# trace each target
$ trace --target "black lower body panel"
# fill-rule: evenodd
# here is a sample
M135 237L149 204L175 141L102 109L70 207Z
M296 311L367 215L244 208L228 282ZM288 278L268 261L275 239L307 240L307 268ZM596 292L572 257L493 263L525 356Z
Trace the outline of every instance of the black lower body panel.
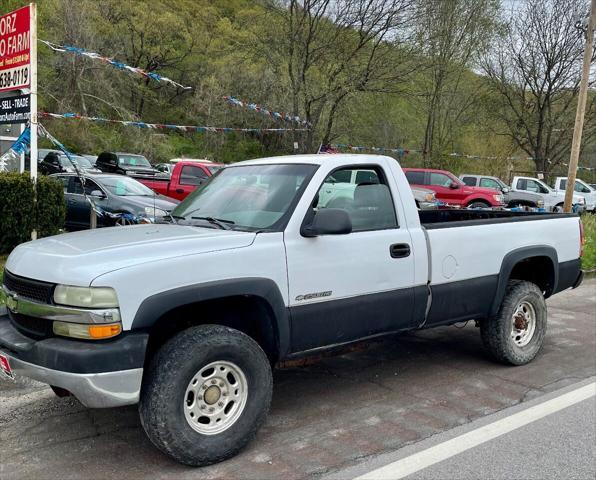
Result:
M292 352L300 352L317 348L345 343L380 334L415 328L423 317L427 296L427 285L359 296L342 299L311 303L290 308L292 327Z
M552 293L557 293L572 287L575 288L580 284L583 277L583 273L581 270L581 261L579 258L569 261L558 263L558 278L556 290Z
M496 293L499 278L498 274L435 285L431 285L432 301L430 310L424 326L426 327L474 319L480 319L488 316Z

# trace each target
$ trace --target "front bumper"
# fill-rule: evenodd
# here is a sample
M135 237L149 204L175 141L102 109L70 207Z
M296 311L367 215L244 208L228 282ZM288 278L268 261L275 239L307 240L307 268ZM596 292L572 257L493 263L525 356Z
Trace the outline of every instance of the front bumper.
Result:
M112 341L90 342L54 337L41 340L34 340L22 334L12 325L4 307L0 307L0 353L6 356L15 375L20 375L67 390L86 406L93 408L101 408L135 404L139 399L143 370L144 358L148 337L147 333L128 333Z

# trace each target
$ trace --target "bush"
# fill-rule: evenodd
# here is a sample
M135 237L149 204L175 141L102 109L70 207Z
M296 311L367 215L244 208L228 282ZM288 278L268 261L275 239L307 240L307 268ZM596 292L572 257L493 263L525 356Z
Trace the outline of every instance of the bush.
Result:
M38 177L38 202L35 204L35 192L33 183L28 173L21 174L15 173L0 173L0 253L9 253L16 245L30 240L32 229L38 229L38 236L45 236L55 234L63 227L65 212L63 189L62 184L53 179Z
M591 270L596 269L596 214L587 213L582 216L586 241L584 248L584 254L582 258L582 268L585 270Z
M64 186L59 180L52 178L40 176L37 183L37 195L36 228L38 233L38 237L43 237L57 234L63 228L64 224L66 210L64 198Z

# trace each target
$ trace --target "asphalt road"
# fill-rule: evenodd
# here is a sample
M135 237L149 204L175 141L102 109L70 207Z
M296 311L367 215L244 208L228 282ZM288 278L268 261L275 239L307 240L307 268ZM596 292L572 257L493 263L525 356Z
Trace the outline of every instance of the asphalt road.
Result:
M270 478L315 478L339 475L351 468L406 448L421 449L424 442L486 420L488 416L528 401L539 401L548 394L596 375L596 281L588 280L579 289L562 293L549 300L549 328L543 350L531 364L520 367L509 367L493 363L483 351L478 331L471 322L463 328L447 327L388 338L364 350L322 360L307 366L276 371L273 406L269 419L252 444L238 456L226 462L197 470L179 465L155 450L145 437L134 407L105 410L88 410L71 398L59 399L44 385L22 380L15 384L0 380L0 478L155 478L199 479ZM594 441L594 408L586 401L496 440L445 461L443 474L433 466L416 474L423 478L467 478L488 477L504 468L499 459L481 456L509 446L510 469L504 478L529 478L518 469L520 460L551 462L540 478L563 478L575 472L565 469L555 458L576 455L578 460L589 461L589 450L572 446ZM531 445L538 436L537 448L522 455L515 445ZM577 470L578 479L587 471Z

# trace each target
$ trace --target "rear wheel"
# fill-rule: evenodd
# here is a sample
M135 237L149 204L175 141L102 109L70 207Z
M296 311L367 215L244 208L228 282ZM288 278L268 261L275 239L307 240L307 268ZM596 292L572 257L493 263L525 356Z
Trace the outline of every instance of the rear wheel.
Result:
M202 466L222 461L238 453L254 436L265 420L272 396L272 376L270 364L264 352L252 338L234 329L216 325L205 325L188 328L165 343L152 359L144 380L139 410L143 427L151 441L161 450L181 463L194 466Z
M564 205L565 204L561 203L553 207L553 212L556 213L562 213L564 209Z
M526 281L512 280L508 285L506 293L500 308L496 316L481 322L481 334L484 345L495 359L501 362L516 365L522 365L531 361L537 354L542 346L547 326L547 308L542 292L535 284Z

